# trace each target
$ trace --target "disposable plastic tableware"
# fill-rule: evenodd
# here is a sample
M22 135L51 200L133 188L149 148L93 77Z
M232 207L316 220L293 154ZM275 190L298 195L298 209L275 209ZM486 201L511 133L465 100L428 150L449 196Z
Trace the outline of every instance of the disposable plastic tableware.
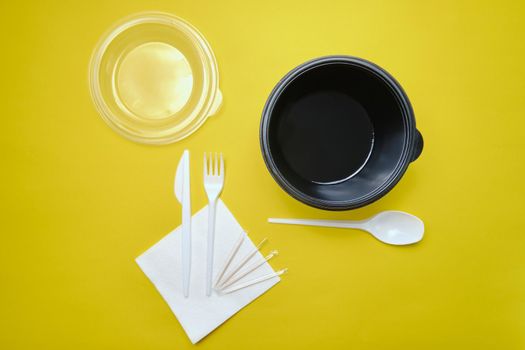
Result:
M222 153L220 156L220 165L218 156L215 152L215 161L213 160L213 156L210 154L208 166L208 160L205 153L204 156L204 185L209 202L208 209L208 235L207 258L206 291L207 297L211 295L212 286L213 266L214 243L215 227L215 214L217 199L222 191L224 183L224 163Z
M359 221L318 220L296 219L291 219L269 218L268 222L273 223L314 226L359 229L370 233L379 240L385 243L395 245L407 245L417 243L423 238L424 232L424 224L422 220L417 217L407 213L399 211L383 211L368 219Z
M193 25L175 15L159 12L145 12L130 16L117 23L101 38L94 51L90 62L89 77L91 95L96 108L106 123L116 132L133 141L150 144L165 144L175 142L188 136L194 132L211 116L216 114L222 102L222 96L219 86L219 76L217 63L211 47L204 37Z
M174 188L176 198L182 204L182 250L181 254L182 258L183 280L183 293L186 298L189 294L189 285L191 266L191 207L190 184L190 170L189 151L185 150L178 164L176 172Z
M423 139L416 126L415 116L409 100L399 83L387 72L375 64L360 58L347 56L327 56L308 61L289 72L277 85L271 93L263 110L260 129L260 142L263 158L270 173L283 190L296 199L308 205L327 210L348 210L364 206L384 196L396 185L407 170L411 162L418 158L423 148Z

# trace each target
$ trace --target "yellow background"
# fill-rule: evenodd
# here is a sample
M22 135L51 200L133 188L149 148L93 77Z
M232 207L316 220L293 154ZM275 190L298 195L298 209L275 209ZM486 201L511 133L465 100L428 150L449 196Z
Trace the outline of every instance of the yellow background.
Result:
M525 9L522 1L282 1L124 1L2 1L0 8L1 69L0 276L0 349L186 349L193 348L171 311L133 260L180 223L180 207L172 193L175 167L183 149L189 148L194 156L192 170L194 213L206 203L201 181L201 153L220 150L227 156L227 177L223 199L255 241L268 235L270 244L282 252L272 265L291 269L280 284L246 308L197 345L200 349L525 349L524 175L525 165ZM270 90L285 73L307 59L328 54L349 54L366 58L384 67L400 81L414 105L418 126L427 142L421 158L412 164L401 182L390 194L367 208L346 212L326 212L307 207L288 197L269 176L260 154L258 138L260 114ZM140 145L123 139L106 126L94 109L88 92L87 71L90 54L98 39L117 19L143 10L163 10L184 17L200 29L212 45L219 64L225 106L195 134L179 143L160 147ZM389 247L358 231L268 225L265 220L270 216L348 219L360 219L385 209L399 209L418 215L426 222L426 236L418 246Z

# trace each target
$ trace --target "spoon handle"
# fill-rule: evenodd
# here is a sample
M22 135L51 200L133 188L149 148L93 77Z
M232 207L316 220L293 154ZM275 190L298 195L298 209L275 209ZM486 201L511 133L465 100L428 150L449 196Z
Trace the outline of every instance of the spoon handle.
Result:
M335 220L324 220L302 219L275 218L269 218L267 222L271 223L286 224L297 225L316 226L325 227L346 228L363 229L362 221Z

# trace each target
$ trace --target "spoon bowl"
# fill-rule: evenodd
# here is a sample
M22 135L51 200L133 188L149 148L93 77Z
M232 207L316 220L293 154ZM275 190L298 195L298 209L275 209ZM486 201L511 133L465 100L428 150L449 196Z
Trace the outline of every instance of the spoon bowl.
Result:
M401 211L384 211L367 220L363 224L363 229L369 232L376 238L384 243L396 245L407 245L417 243L423 238L424 230L424 224L422 220L415 216Z

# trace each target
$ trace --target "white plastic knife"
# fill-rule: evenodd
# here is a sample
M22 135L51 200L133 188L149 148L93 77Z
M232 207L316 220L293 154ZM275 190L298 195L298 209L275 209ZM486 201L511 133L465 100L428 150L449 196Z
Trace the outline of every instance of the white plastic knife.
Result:
M191 269L191 212L190 179L190 166L189 151L185 150L178 164L176 172L174 189L176 197L182 206L182 252L181 250L182 261L183 293L185 297L189 296L190 273Z

